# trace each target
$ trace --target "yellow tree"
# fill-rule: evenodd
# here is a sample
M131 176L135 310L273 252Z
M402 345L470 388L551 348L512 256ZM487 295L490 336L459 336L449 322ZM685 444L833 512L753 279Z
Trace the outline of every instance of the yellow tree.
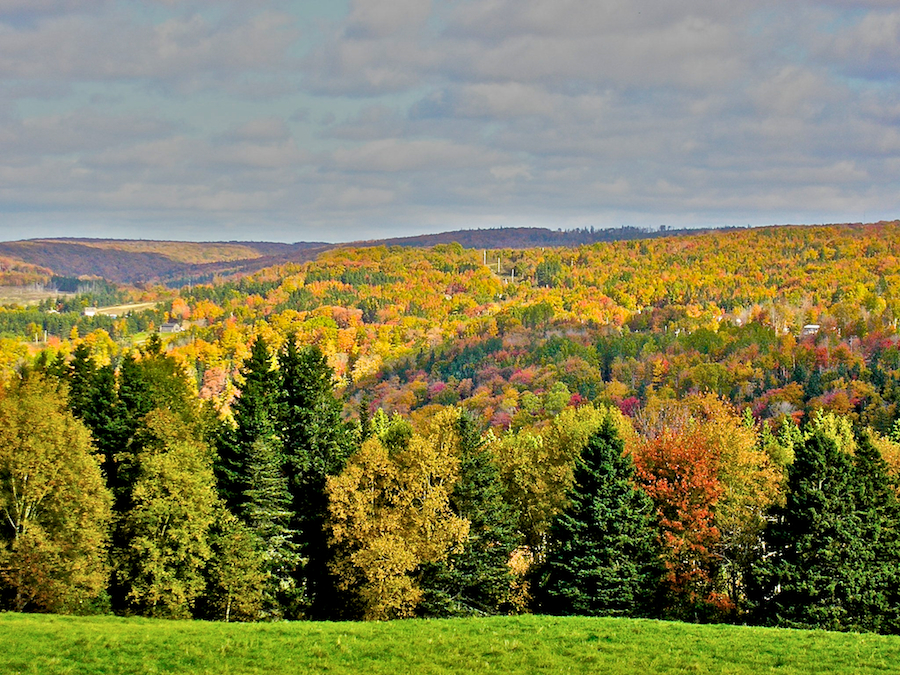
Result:
M0 589L8 607L17 611L30 610L62 612L84 610L86 604L101 593L107 582L106 550L112 499L105 487L98 461L92 454L89 431L66 408L65 395L35 374L23 380L15 380L0 396L0 565Z
M440 425L441 433L426 437L406 434L399 427L406 424L396 419L381 427L351 458L341 474L328 478L330 543L337 549L332 569L339 580L339 588L349 594L353 612L365 619L380 620L412 616L423 594L417 583L417 570L421 563L442 561L452 552L461 549L468 533L469 522L453 514L448 500L458 473L459 460L451 449L459 442L449 437L446 425Z

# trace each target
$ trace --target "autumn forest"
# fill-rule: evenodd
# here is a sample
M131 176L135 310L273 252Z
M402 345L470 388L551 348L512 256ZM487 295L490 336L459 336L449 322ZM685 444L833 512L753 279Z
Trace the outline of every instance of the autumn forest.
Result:
M465 248L460 243L332 247L260 268L123 282L54 268L53 259L0 259L1 282L44 289L41 299L0 306L0 608L23 612L132 615L229 621L384 619L528 613L627 616L900 634L900 222L865 225L754 228L660 235L564 246ZM178 264L234 263L239 246L129 244L150 262L179 253ZM104 259L113 267L116 242L103 242Z

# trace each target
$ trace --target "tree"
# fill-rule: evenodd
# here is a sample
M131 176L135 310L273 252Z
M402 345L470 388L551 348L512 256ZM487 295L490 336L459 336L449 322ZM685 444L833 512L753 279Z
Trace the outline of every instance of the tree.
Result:
M146 435L141 452L135 457L136 477L131 493L131 507L122 517L114 558L116 585L121 592L125 610L151 616L173 618L189 618L205 586L203 570L211 556L209 533L220 504L216 496L211 450L196 438L177 416L167 410L154 410L145 417Z
M203 432L201 422L200 408L195 391L178 362L163 352L160 338L154 333L138 354L129 354L122 360L119 371L115 411L109 439L105 442L115 446L112 464L107 473L115 499L115 510L122 514L131 508L131 492L140 472L139 458L146 442L155 442L155 433L148 431L146 420L151 411L158 410L168 411L176 422L202 442Z
M103 483L98 462L93 455L88 430L66 408L64 393L39 375L33 374L21 380L15 380L0 396L0 586L4 606L17 611L85 611L89 603L103 592L108 578L106 555L111 498Z
M839 449L834 438L822 429L816 429L796 450L795 460L788 471L786 504L773 508L773 520L764 533L765 557L754 567L750 592L756 603L757 619L764 623L794 627L819 628L834 630L854 630L865 628L866 620L857 613L859 601L865 596L874 553L869 541L865 540L867 514L860 510L859 482L852 457Z
M102 466L108 487L113 490L118 484L116 454L120 449L122 441L115 373L111 364L98 368L86 343L80 343L74 351L72 361L61 371L69 386L69 408L76 417L82 420L90 430L97 450L102 460Z
M252 621L259 618L263 610L264 596L263 590L267 575L263 569L264 563L253 533L234 516L223 509L219 509L216 521L210 533L210 546L211 554L206 571L206 588L202 601L206 618L225 621Z
M287 488L287 481L281 471L280 456L270 439L259 438L252 445L246 472L249 486L245 491L243 515L246 526L261 559L261 569L265 574L261 612L268 618L298 614L303 601L302 590L297 584L297 573L302 561L296 541L296 532L290 528L291 517L291 495Z
M413 616L423 595L416 576L421 565L445 559L450 553L461 549L468 532L468 521L453 514L449 505L450 492L458 472L458 460L445 444L415 435L404 445L390 449L377 434L363 444L340 474L327 479L329 514L330 544L337 550L331 567L338 579L338 588L348 596L348 610L359 618L380 620Z
M252 346L250 356L243 364L240 371L242 382L239 396L232 405L235 427L222 435L215 467L220 494L233 514L243 517L247 490L253 487L248 473L250 469L250 457L254 443L261 440L270 447L278 441L280 376L274 368L272 356L265 338L258 336Z
M298 550L305 563L299 572L298 583L306 591L311 617L326 618L334 609L332 602L334 583L329 570L330 554L325 526L328 503L326 495L326 479L340 472L353 448L353 435L350 428L341 418L342 406L333 393L333 372L321 351L315 346L298 347L293 335L287 341L279 356L281 383L280 435L284 454L284 469L292 501L291 506L294 517L290 525L297 533Z
M641 616L650 613L657 591L662 569L652 500L635 484L634 465L608 415L598 430L591 437L576 464L574 484L568 493L568 505L554 520L549 533L548 552L541 581L547 611L558 614Z
M687 619L708 618L732 607L718 589L721 561L717 553L721 535L715 524L715 506L724 489L718 478L718 459L700 433L696 421L691 421L684 429L665 427L656 435L644 440L636 458L638 482L654 502L658 516L666 570L663 581L665 599L664 615Z
M488 438L490 449L499 467L505 488L504 498L518 514L518 528L533 551L540 555L547 529L552 519L565 505L566 493L572 484L575 462L585 444L602 422L602 414L590 404L576 408L568 408L558 415L539 434L525 430Z
M483 439L478 423L472 414L450 408L438 413L432 423L431 436L444 435L459 460L459 474L449 498L449 507L456 516L469 522L468 535L461 551L451 553L446 560L422 564L420 580L423 596L417 610L422 616L453 616L495 614L506 608L510 600L514 580L509 563L512 552L519 545L521 538L516 527L516 515L503 498L504 488L499 471Z
M874 444L870 431L861 431L857 433L854 463L859 482L857 489L863 516L861 538L868 544L869 560L863 591L853 604L852 611L861 627L870 630L895 633L900 629L900 504L898 500L896 486L890 477L888 465Z

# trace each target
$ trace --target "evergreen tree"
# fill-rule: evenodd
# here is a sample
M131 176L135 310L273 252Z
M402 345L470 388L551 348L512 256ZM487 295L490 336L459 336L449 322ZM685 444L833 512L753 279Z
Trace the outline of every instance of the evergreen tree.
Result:
M608 416L597 432L591 437L576 464L574 485L569 493L569 505L555 519L550 528L547 558L541 580L545 608L549 613L589 615L642 615L650 612L662 570L653 515L654 509L651 499L635 485L633 460L624 451L624 444Z
M297 614L302 600L302 589L298 588L296 578L301 560L297 549L296 532L290 528L291 514L291 495L287 487L287 481L281 471L280 456L273 444L260 437L253 444L248 464L247 476L250 487L245 491L244 519L261 558L261 568L265 575L261 610L264 616L277 617Z
M232 405L235 427L226 431L218 444L218 456L215 467L220 495L234 514L245 519L246 492L253 487L249 474L252 449L256 441L263 440L268 447L277 442L278 420L279 373L273 368L272 355L263 336L258 336L252 345L250 357L244 361L240 373L243 383L240 390L240 395Z
M421 571L420 585L424 596L417 609L420 616L453 616L495 614L505 609L509 601L514 580L509 564L509 558L521 539L516 527L517 516L503 498L505 488L498 469L484 441L477 421L471 413L459 413L455 408L447 421L456 427L457 445L456 451L460 459L459 478L455 483L449 499L450 508L455 515L468 520L470 525L467 539L461 552L451 554L446 560L423 564Z
M789 466L786 504L773 510L774 519L764 533L765 555L753 569L748 596L755 599L757 618L764 623L777 625L835 630L854 630L864 628L867 621L858 614L860 602L867 594L868 576L872 570L874 552L866 538L868 514L859 508L861 483L850 455L838 449L835 439L822 429L817 429L796 449L795 461ZM864 603L871 604L871 595Z
M869 432L857 433L854 460L858 480L857 491L862 519L862 539L867 545L867 569L864 575L864 587L858 598L851 602L851 610L860 628L882 632L897 632L900 628L900 507L895 486L890 478L888 466L873 443Z
M118 403L115 372L111 364L98 368L87 345L83 342L74 349L72 361L63 369L63 374L69 386L69 408L76 417L80 418L90 430L97 450L101 458L102 466L107 485L111 490L115 490L118 484L116 457L122 443L122 437L117 407Z
M298 551L305 562L297 583L306 590L309 616L321 618L330 616L334 611L331 601L335 591L335 581L329 570L330 555L325 527L327 510L326 477L339 474L354 446L351 430L341 419L342 406L333 394L333 373L321 351L315 346L298 347L294 337L290 337L279 355L279 370L281 378L280 432L284 456L284 468L294 516L290 527L297 532Z

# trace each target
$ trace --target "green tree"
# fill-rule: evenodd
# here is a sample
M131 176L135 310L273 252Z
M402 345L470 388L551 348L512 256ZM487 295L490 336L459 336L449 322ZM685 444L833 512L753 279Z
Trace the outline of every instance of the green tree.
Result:
M210 556L206 571L206 589L201 604L203 608L202 615L210 619L225 621L252 621L261 617L264 603L263 590L267 575L263 569L264 563L253 533L234 516L224 509L219 509L216 521L210 532Z
M62 372L69 386L69 407L73 414L84 422L90 430L98 452L102 459L102 466L108 487L113 490L118 481L116 455L122 443L119 415L115 373L112 364L97 368L87 344L82 343L74 350L72 360Z
M420 580L423 596L417 610L421 616L454 616L495 614L508 608L514 579L509 564L511 554L520 543L521 537L516 529L517 518L511 507L503 500L504 488L499 471L488 449L474 415L453 408L438 414L432 426L449 425L448 434L457 447L453 450L459 458L459 474L449 498L450 509L456 516L469 521L468 536L461 551L451 553L446 560L422 564Z
M167 410L154 410L145 417L145 437L142 450L135 458L136 478L131 493L131 508L122 516L114 559L116 585L121 593L126 611L164 618L183 618L191 616L195 603L203 592L206 584L203 572L211 554L209 534L219 507L212 468L212 453L177 416Z
M608 415L582 451L576 463L574 483L568 494L568 505L554 520L549 532L548 553L541 580L546 611L559 614L640 616L650 612L659 584L662 567L652 500L636 486L634 464Z
M180 425L199 438L203 435L199 402L194 388L176 359L164 353L158 335L152 334L139 353L127 355L120 364L115 412L108 443L116 447L113 463L108 475L114 495L116 511L123 513L131 507L131 492L140 472L140 456L147 441L154 442L154 433L147 433L146 417L153 410L165 410L172 414Z
M852 611L860 627L869 630L894 633L900 631L900 507L895 486L889 475L888 465L872 442L870 432L862 431L857 435L854 462L859 481L857 488L862 514L862 540L867 543L867 568L862 592L851 605Z
M822 429L818 429L795 449L795 460L788 470L786 504L772 511L774 519L764 533L765 556L756 565L751 576L750 596L755 599L758 619L764 623L795 627L810 627L834 630L853 630L863 628L865 623L857 613L859 600L865 595L874 552L865 538L867 514L860 510L860 485L852 457L839 449L833 436Z
M0 595L6 608L17 610L61 611L86 611L93 600L100 596L108 580L106 557L111 498L104 485L97 460L92 454L89 432L66 408L65 398L51 382L34 373L21 380L15 380L0 396Z
M291 529L291 495L287 487L287 481L281 470L280 456L271 442L265 438L259 438L253 444L248 461L247 475L249 487L245 492L244 520L259 553L265 577L263 589L263 604L260 611L268 618L297 615L300 611L303 598L302 588L297 585L298 570L302 562L296 541L296 531Z
M298 551L304 561L297 582L306 591L310 617L327 618L333 611L334 580L329 569L330 553L325 526L328 503L326 495L326 478L339 474L354 446L352 429L341 418L342 406L334 395L333 372L319 348L314 346L297 347L295 337L290 337L279 355L281 407L280 432L284 456L284 470L292 500L291 505L294 516L290 527L297 532Z
M268 446L274 444L278 438L280 377L274 368L273 357L263 336L258 336L252 345L250 357L244 361L240 371L240 394L232 405L235 426L222 435L215 467L220 494L231 511L240 517L244 515L246 491L253 486L248 473L250 469L250 457L254 443L262 439Z

